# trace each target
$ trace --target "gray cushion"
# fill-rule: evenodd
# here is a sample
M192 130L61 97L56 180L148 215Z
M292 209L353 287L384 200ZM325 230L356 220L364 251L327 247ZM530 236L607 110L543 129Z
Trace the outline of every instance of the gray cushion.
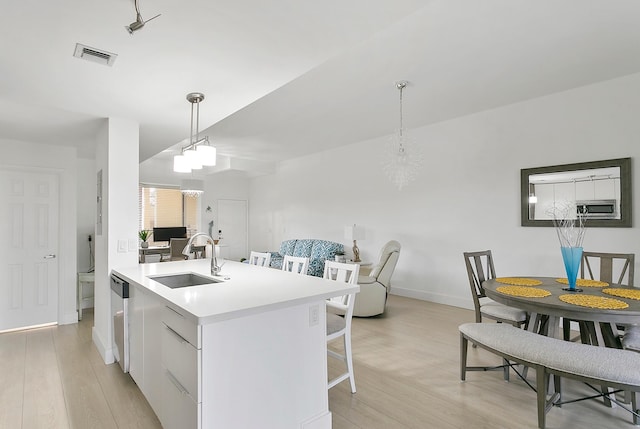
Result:
M640 352L640 325L625 325L624 329L624 334L622 338L622 345L624 349Z
M340 330L345 328L346 324L344 317L328 312L326 316L327 328L327 335L330 335Z
M499 352L507 354L533 364L541 365L550 369L604 381L640 386L640 354L631 351L581 344L548 337L514 327L508 324L488 323L469 323L460 325L459 330L475 343L486 346Z
M502 320L505 320L517 322L522 322L526 320L527 315L525 311L517 308L507 306L493 301L490 301L482 304L480 309L481 313L491 317L498 318Z

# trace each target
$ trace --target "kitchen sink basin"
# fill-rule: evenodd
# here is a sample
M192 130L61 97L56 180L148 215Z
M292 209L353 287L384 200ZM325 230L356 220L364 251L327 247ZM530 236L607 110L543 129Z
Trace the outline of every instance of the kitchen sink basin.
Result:
M147 277L162 284L172 289L200 285L210 284L222 282L223 281L193 273L181 273L179 274L175 274L154 276Z

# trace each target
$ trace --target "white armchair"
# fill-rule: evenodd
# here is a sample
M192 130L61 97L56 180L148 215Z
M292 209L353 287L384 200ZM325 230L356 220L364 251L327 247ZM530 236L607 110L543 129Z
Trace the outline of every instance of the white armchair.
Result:
M392 240L385 244L381 250L378 263L374 266L369 275L358 277L358 283L360 286L360 291L356 296L353 316L366 317L382 314L385 310L386 301L387 295L390 290L390 281L399 257L401 246L399 242Z

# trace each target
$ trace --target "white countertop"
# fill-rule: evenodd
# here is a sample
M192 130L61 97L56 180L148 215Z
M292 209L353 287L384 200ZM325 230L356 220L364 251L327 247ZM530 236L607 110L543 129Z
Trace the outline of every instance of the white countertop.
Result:
M342 283L311 276L306 276L288 272L226 260L220 276L214 278L223 282L173 289L167 287L147 276L187 273L191 272L210 277L210 259L194 260L141 264L131 267L113 269L114 273L128 282L137 284L164 300L181 308L191 315L195 323L204 324L235 318L319 300L341 295L359 290L359 286Z

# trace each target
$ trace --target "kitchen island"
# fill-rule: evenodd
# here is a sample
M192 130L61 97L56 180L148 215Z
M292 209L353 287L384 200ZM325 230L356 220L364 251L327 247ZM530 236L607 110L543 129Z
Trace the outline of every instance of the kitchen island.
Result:
M328 409L325 300L329 298L359 291L358 286L230 261L226 262L219 277L210 276L210 259L138 265L134 267L114 269L114 273L130 283L130 373L156 413L165 428L331 428L331 415ZM192 272L215 279L216 283L172 289L156 281L153 277Z

